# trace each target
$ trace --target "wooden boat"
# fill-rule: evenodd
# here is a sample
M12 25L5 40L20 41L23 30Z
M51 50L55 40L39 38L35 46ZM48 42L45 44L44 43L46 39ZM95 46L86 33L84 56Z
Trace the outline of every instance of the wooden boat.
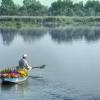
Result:
M2 83L16 83L14 84L23 82L26 80L27 80L28 76L24 77L15 77L13 78L1 77ZM32 67L31 66L28 70L28 72L31 71Z
M1 78L1 79L3 83L16 83L14 84L23 82L26 80L27 80L28 76L24 77L20 77L16 78ZM35 67L29 67L28 71L30 72L33 68L38 68L42 69L45 68L45 65L41 65L43 66Z
M27 81L28 76L23 78L22 77L16 78L1 78L2 82L5 83L20 83L25 81L26 79Z

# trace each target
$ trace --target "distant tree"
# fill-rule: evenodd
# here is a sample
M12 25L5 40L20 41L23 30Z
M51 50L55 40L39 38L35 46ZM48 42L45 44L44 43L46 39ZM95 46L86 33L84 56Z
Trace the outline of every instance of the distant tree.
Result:
M37 1L35 0L24 0L23 3L25 7L27 7L33 4L37 3Z
M58 0L52 3L50 8L49 9L49 15L54 15L54 16L58 15L73 16L93 16L100 15L100 2L97 0L98 1L91 0L93 1L88 0L86 3L86 4L83 5L83 2L75 3L74 3L70 0Z
M95 0L91 1L87 1L85 5L85 7L87 10L87 15L93 15L91 16L98 15L99 12L100 14L100 2L98 1L93 1Z
M28 15L27 12L27 8L25 6L21 6L19 9L19 15L22 16Z
M1 10L0 14L3 15L15 15L16 14L15 10L16 10L15 4L14 4L13 0L2 0L1 5Z
M68 15L68 16L72 15L73 9L72 11L73 6L73 2L70 0L60 0L56 1L52 3L50 9L49 7L50 14L55 16L58 15Z
M56 1L52 3L50 9L49 7L49 11L50 15L55 15L53 16L60 15L61 15L62 11L62 7L63 5L61 0L57 0L59 1Z
M22 13L24 12L25 15L35 16L42 15L47 15L47 7L46 7L39 2L40 1L32 0L24 0L23 3L23 7L22 7L19 9L23 12Z
M47 8L43 6L39 3L35 4L33 4L27 7L28 15L38 16L39 15L44 15L47 10L45 9Z
M41 16L48 15L53 16L51 15L56 16L99 16L100 14L100 1L96 0L98 1L92 0L93 1L89 0L84 4L82 3L84 2L75 3L74 4L72 0L58 0L53 2L49 8L43 5L38 1L40 0L23 0L23 5L21 6L14 4L13 0L2 0L1 2L0 11L0 15L18 15L25 16L23 15L30 16Z
M22 7L19 5L15 5L15 9L16 7L15 11L16 15L21 15L20 8Z
M78 2L80 3L76 3L73 5L73 9L74 13L73 11L73 16L85 16L85 12L83 2Z

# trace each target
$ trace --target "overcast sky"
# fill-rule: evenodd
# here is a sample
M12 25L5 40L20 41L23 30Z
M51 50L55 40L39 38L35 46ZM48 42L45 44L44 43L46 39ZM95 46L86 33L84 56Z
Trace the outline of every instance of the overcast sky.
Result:
M51 3L57 0L37 0L39 1L43 4L47 6L50 6ZM22 4L23 0L13 0L15 3L23 5Z
M57 0L39 0L41 3L47 6L50 6L51 3ZM12 0L17 4L18 4L22 5L23 0ZM83 1L84 2L88 0L71 0L75 2ZM99 0L99 1L100 1L100 0Z

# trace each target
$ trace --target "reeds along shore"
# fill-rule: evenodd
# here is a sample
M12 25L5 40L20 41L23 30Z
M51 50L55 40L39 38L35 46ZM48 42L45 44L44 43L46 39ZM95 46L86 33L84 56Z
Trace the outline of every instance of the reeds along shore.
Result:
M16 28L27 27L41 26L56 25L89 25L93 26L98 25L99 27L100 23L100 16L94 17L95 16L86 17L88 16L83 17L79 17L77 16L73 17L67 16L0 16L0 27L18 27Z

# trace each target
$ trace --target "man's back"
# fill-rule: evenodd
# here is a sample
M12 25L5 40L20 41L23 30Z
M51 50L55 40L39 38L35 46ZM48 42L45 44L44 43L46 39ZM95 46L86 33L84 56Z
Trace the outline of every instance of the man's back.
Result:
M19 67L24 68L25 68L29 65L28 64L27 60L22 58L22 59L19 60Z

